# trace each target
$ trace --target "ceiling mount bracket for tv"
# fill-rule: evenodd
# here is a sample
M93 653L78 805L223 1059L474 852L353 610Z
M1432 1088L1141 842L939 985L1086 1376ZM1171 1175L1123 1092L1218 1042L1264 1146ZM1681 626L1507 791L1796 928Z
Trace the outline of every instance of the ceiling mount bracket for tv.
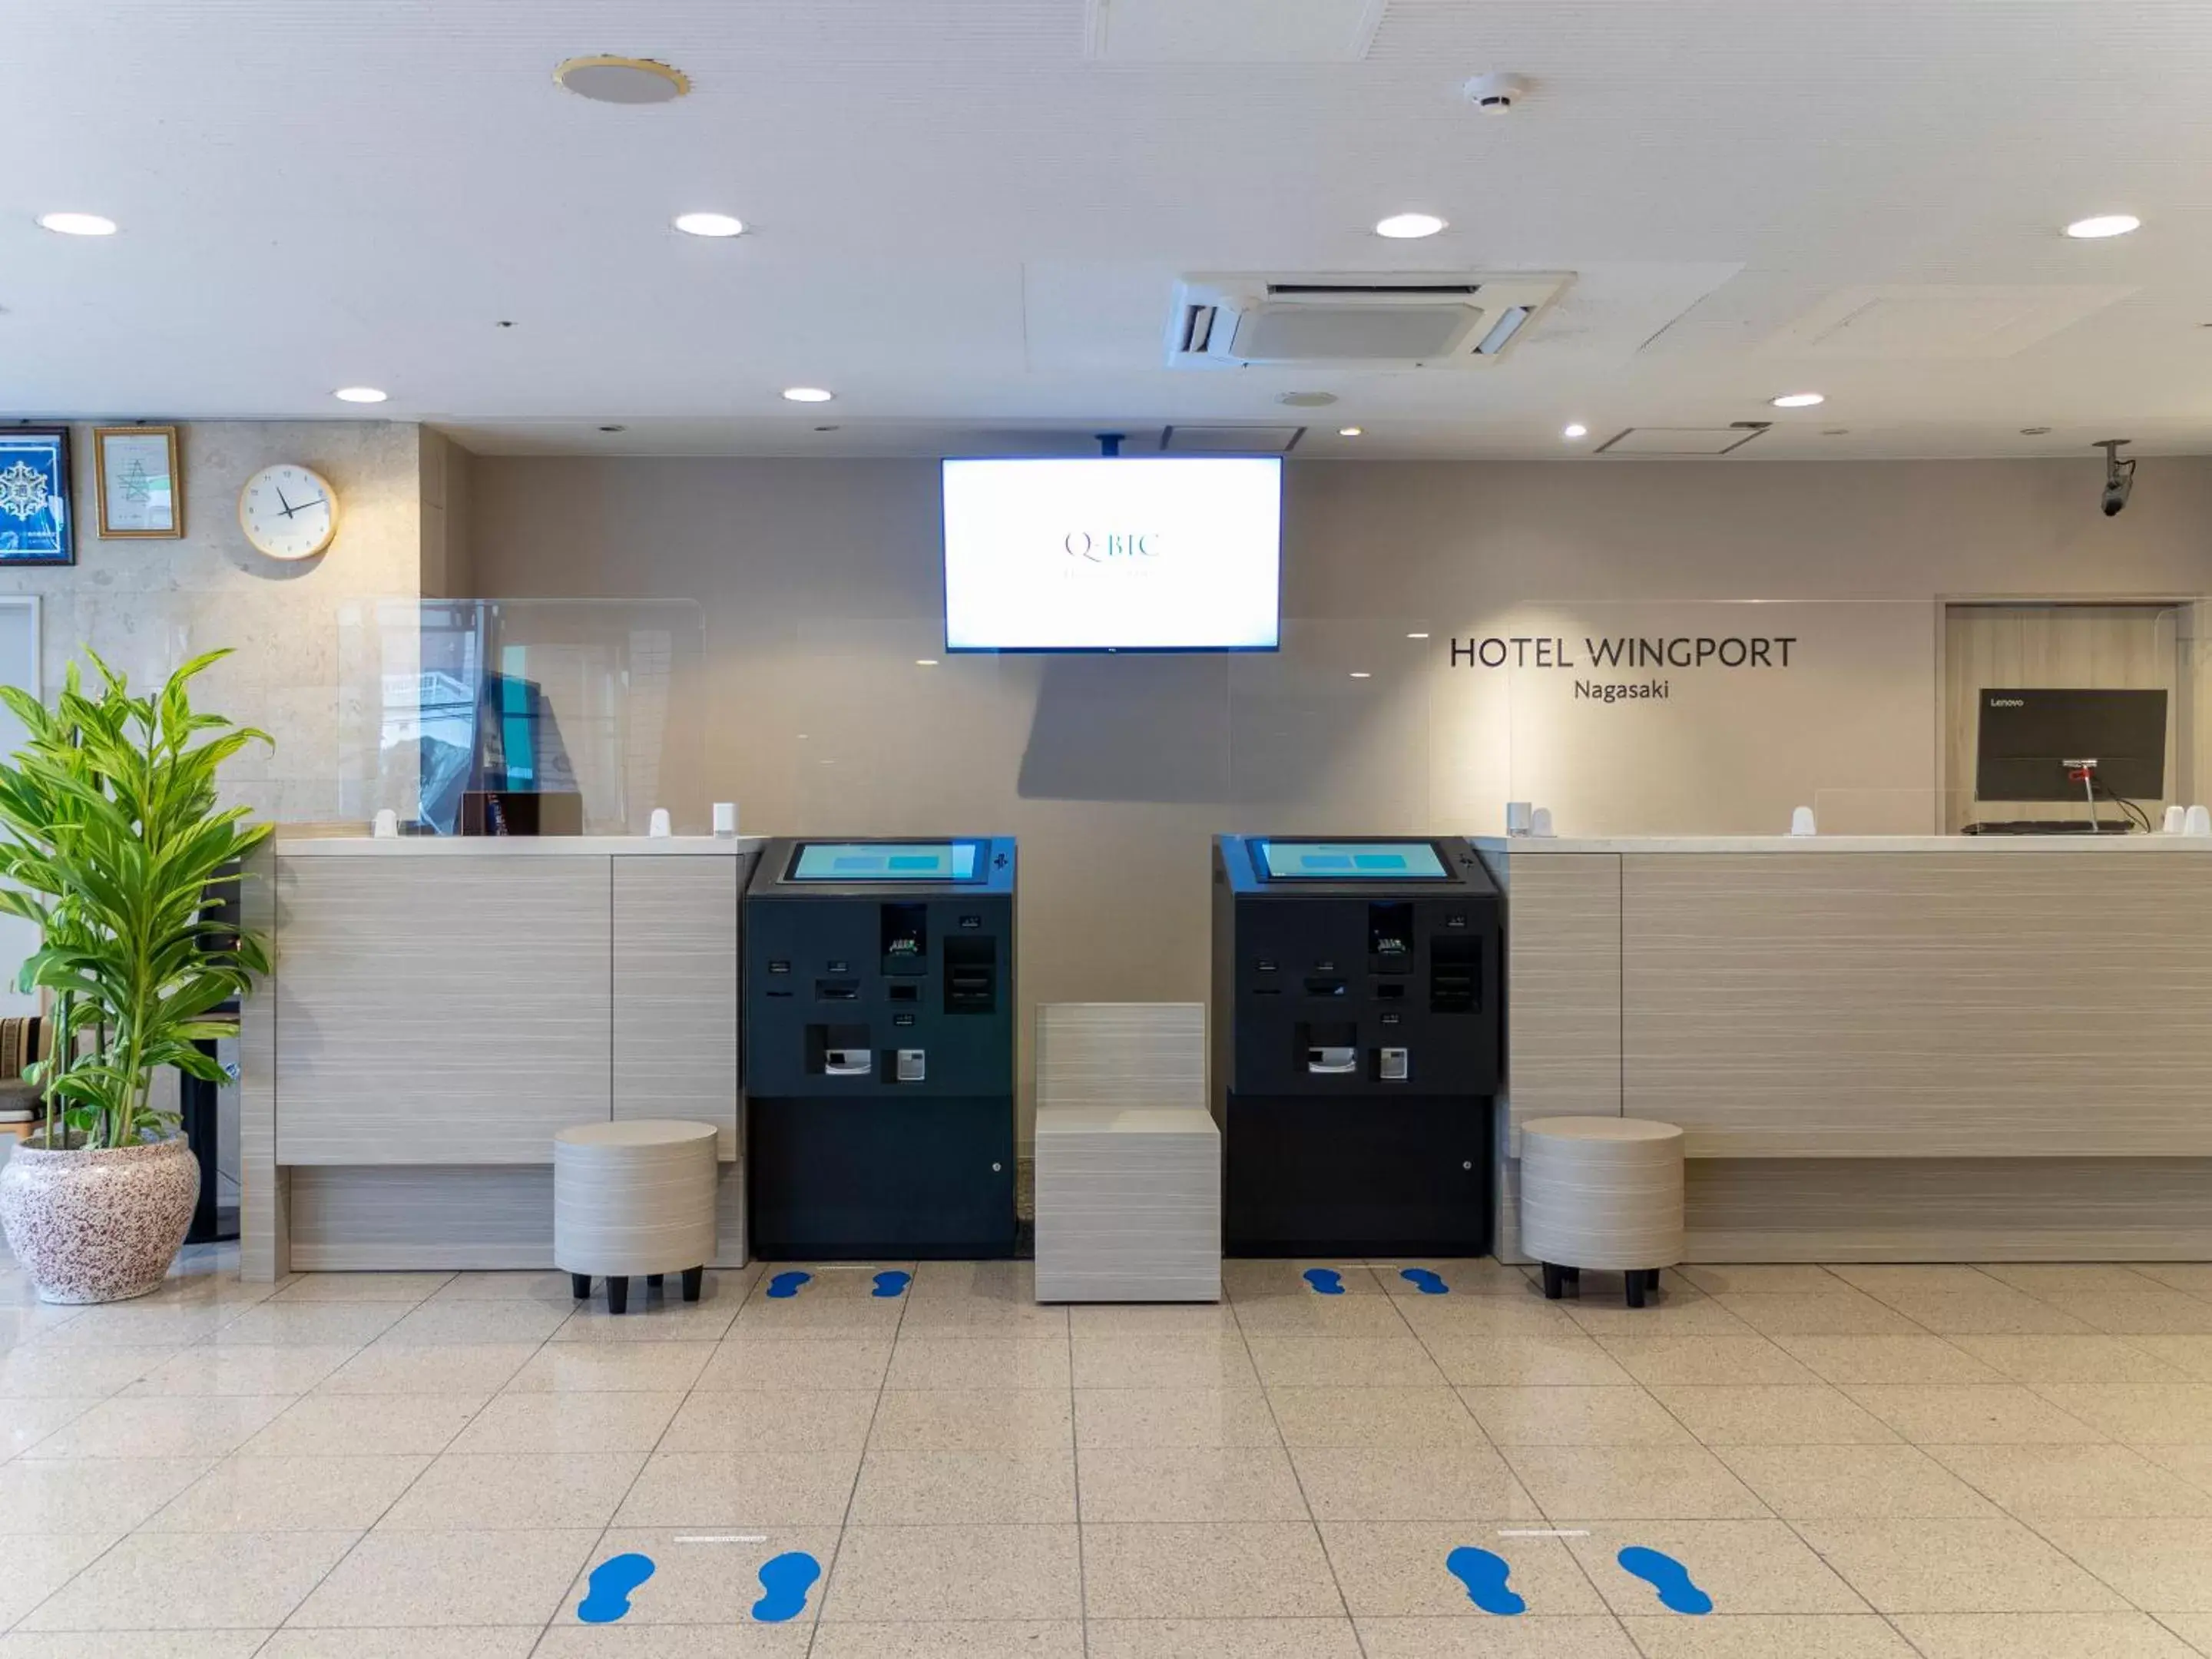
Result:
M1120 456L1127 434L1116 432L1108 432L1093 434L1099 446L1102 458L1113 458Z

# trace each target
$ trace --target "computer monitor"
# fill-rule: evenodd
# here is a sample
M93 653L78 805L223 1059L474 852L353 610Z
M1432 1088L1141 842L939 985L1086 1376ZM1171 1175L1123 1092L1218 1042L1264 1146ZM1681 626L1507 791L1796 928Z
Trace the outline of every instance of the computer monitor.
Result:
M2041 689L1984 689L1980 692L1976 793L1980 799L1996 801L2081 801L2086 799L2084 784L2075 774L2080 763L2094 760L2096 795L2138 801L2156 801L2164 798L2167 693L2164 690Z

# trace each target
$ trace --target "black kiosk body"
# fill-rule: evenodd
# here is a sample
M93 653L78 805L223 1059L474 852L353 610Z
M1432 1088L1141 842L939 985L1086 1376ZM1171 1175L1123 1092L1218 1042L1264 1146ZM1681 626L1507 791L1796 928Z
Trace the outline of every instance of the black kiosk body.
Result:
M1014 842L977 836L937 841L769 841L758 862L744 902L747 1198L753 1254L768 1259L968 1258L1010 1255L1015 1245Z
M1224 1251L1232 1256L1484 1255L1491 1246L1493 1100L1499 1070L1502 904L1498 889L1466 841L1455 838L1312 840L1222 835L1214 840L1212 918L1213 1113L1224 1135Z

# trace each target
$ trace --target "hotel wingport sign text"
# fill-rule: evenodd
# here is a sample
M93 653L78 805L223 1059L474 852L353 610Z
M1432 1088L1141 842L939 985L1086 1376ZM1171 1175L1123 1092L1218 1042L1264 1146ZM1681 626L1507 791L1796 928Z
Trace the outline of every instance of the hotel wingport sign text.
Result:
M1495 636L1479 639L1451 638L1449 662L1453 667L1536 669L1575 672L1574 697L1604 703L1666 700L1671 696L1672 680L1656 677L1633 680L1581 678L1583 671L1660 670L1787 670L1798 636L1633 636L1585 637L1577 642L1556 636Z

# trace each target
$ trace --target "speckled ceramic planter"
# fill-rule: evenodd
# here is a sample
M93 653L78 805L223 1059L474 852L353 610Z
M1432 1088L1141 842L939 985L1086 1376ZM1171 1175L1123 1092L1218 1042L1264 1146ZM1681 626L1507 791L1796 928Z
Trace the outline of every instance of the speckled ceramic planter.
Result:
M181 1136L151 1144L100 1151L50 1151L20 1144L0 1170L0 1224L16 1261L29 1273L42 1301L80 1304L118 1301L147 1294L161 1282L188 1231L200 1181L198 1162Z

